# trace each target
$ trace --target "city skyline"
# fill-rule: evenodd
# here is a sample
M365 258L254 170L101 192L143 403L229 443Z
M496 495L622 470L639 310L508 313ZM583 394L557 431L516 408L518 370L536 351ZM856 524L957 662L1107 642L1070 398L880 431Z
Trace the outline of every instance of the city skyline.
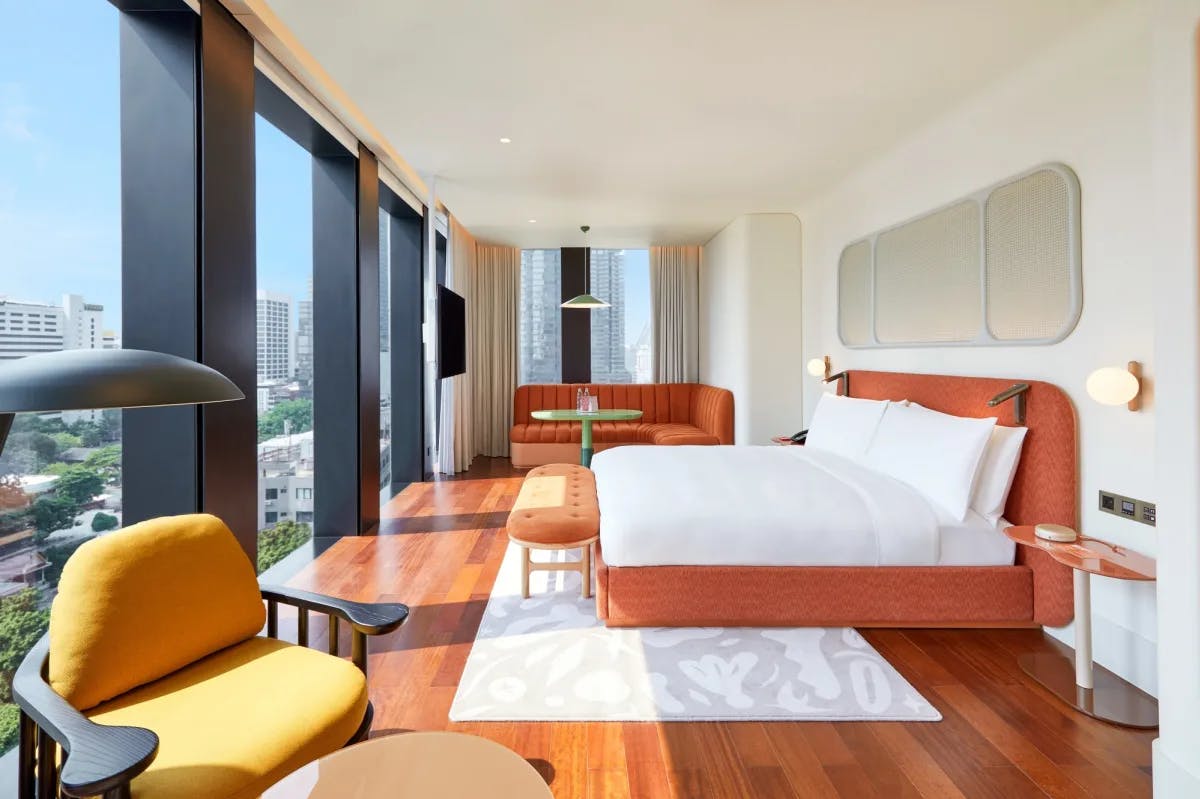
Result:
M626 367L626 342L628 338L626 327L626 251L618 249L590 249L589 254L589 291L609 303L609 307L590 310L591 381L606 383L633 383L633 375Z
M610 307L589 311L592 382L619 383L651 381L649 335L650 306L649 251L645 249L592 248L589 261L589 288L593 294L610 303ZM561 250L541 248L523 250L518 316L519 383L557 383L562 381L561 364Z

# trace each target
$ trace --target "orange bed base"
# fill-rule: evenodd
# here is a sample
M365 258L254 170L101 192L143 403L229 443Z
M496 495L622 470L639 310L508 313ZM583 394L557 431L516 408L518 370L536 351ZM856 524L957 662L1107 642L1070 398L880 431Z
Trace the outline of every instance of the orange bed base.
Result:
M803 626L1002 627L1062 626L1073 618L1073 585L1070 570L1040 551L1019 546L1013 566L973 567L803 567L687 566L607 567L597 543L597 611L608 626ZM1029 381L1026 422L1028 432L1005 515L1014 524L1058 523L1076 527L1078 518L1077 424L1074 408L1066 394L1052 384ZM1012 403L988 409L986 401L1018 381L1013 380L861 371L850 371L850 395L869 399L911 400L929 408L961 416L996 416L1001 424L1013 424Z

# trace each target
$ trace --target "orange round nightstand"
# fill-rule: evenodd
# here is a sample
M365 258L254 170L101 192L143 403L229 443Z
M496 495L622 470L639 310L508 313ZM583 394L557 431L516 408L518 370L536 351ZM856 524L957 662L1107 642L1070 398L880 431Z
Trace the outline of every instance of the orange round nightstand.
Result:
M1095 574L1114 579L1152 581L1156 580L1156 565L1154 559L1102 541L1081 535L1075 542L1054 542L1036 537L1033 526L1014 526L1005 529L1005 534L1019 544L1044 551L1057 561L1071 568L1074 574L1075 654L1029 654L1021 656L1019 662L1024 671L1064 701L1090 716L1122 726L1149 729L1158 727L1157 701L1152 697L1104 668L1096 669L1092 659L1092 639L1090 577Z

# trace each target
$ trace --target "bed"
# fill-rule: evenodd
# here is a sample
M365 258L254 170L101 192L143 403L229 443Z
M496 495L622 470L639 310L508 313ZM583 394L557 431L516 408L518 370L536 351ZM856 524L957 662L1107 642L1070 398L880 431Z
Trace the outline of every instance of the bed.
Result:
M1040 551L1014 547L1001 530L1009 524L1058 523L1076 527L1078 508L1076 420L1069 398L1052 384L1031 382L1025 395L1027 432L1003 519L947 515L901 483L809 447L619 448L606 453L594 463L601 513L597 566L597 613L610 626L828 626L1027 627L1065 624L1073 617L1071 572ZM1015 426L1013 402L990 408L987 401L1012 386L1013 380L852 371L847 382L854 398L915 402L926 408L962 417L995 417L1000 425Z

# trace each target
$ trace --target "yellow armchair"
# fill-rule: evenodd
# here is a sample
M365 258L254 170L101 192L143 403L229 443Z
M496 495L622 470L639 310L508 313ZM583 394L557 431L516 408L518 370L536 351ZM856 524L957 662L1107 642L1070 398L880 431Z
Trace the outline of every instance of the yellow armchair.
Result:
M408 616L405 605L355 603L287 588L259 586L250 562L227 527L212 515L189 515L151 520L83 544L67 563L51 611L50 630L25 659L14 678L14 698L21 708L18 799L43 799L56 796L155 799L250 799L299 766L366 737L373 716L366 685L366 636L394 631ZM309 611L330 615L329 654L307 649ZM277 640L279 603L299 607L298 646ZM352 628L352 661L336 658L339 621Z

